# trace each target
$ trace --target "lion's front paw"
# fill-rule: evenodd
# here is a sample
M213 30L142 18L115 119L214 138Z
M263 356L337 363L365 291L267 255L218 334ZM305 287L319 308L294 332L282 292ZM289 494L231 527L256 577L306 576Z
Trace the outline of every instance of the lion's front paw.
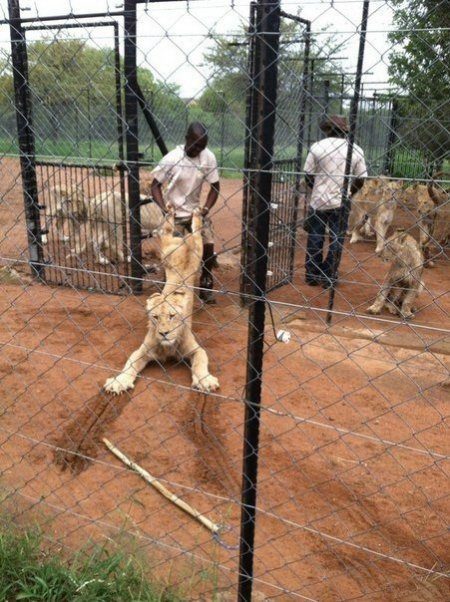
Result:
M393 315L398 315L399 311L397 306L395 304L389 303L387 307L388 311Z
M128 375L124 374L120 374L110 378L105 382L104 389L106 392L118 395L130 389L134 388L134 381L132 377Z
M193 374L192 384L193 388L206 393L211 392L216 390L220 387L218 379L212 375L209 374L201 378Z
M366 311L370 314L378 314L380 313L380 309L375 305L372 305L368 307Z

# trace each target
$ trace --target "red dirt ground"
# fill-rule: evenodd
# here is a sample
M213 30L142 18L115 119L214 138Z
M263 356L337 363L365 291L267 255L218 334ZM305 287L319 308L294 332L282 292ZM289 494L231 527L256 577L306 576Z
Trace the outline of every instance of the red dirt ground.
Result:
M247 314L233 294L219 296L217 306L196 309L193 326L222 385L219 394L206 397L189 389L189 369L182 365L148 366L131 394L113 402L103 400L100 389L105 379L120 369L130 352L140 343L146 330L145 297L128 297L32 284L0 283L1 341L0 373L2 388L0 428L2 488L14 503L16 518L32 507L50 538L79 549L90 537L97 541L116 540L143 553L157 576L184 587L187 599L211 600L214 584L232 593L237 576L237 551L220 547L203 527L177 509L119 463L99 441L101 433L180 496L213 520L231 527L222 537L231 546L238 542L240 476L244 407L242 401L246 364ZM448 574L448 406L450 392L439 385L449 373L446 355L378 344L361 338L346 339L307 329L295 330L288 346L276 342L269 323L266 337L255 566L256 589L265 598L331 601L360 599L374 601L437 601L449 599ZM360 243L346 253L341 274L346 281L337 289L337 309L364 311L386 267L373 256L373 243ZM448 267L442 262L424 275L428 290L420 298L421 309L409 327L353 318L334 320L356 328L393 330L399 337L419 324L448 329ZM21 193L16 161L2 159L1 257L26 260ZM75 440L82 417L93 425L101 408L107 417L87 448L94 459L78 474L55 465L55 448L70 427ZM240 240L240 182L223 180L225 203L219 207L214 218L219 244ZM273 301L325 308L326 294L302 284L302 250L298 250L295 282L271 294ZM222 267L216 274L220 287L237 292L238 269ZM444 339L442 332L413 328L427 344ZM320 323L323 314L310 308L303 313L305 325ZM273 307L277 323L293 309L277 303Z

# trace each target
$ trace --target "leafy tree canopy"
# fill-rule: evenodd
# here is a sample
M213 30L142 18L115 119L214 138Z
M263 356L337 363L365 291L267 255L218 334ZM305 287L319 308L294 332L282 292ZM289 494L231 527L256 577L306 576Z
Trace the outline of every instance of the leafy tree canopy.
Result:
M395 30L389 36L394 45L390 57L390 66L389 71L391 79L405 94L406 98L401 104L401 111L405 127L403 133L409 142L424 151L439 164L450 151L450 72L448 67L450 63L450 0L391 0L395 9L394 18Z

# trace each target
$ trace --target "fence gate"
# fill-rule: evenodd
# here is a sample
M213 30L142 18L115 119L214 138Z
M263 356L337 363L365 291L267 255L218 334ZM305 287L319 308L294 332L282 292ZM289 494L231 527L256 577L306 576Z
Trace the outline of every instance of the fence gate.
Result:
M278 66L278 85L275 130L275 149L272 164L273 175L270 214L268 273L268 292L293 281L296 235L299 219L298 215L302 159L305 133L305 110L308 91L308 72L311 30L309 21L281 11L282 20L298 24L306 29L299 34L297 30L282 32L280 38L280 58ZM260 60L255 34L259 8L256 4L251 2L248 35L248 82L246 108L246 134L244 158L243 207L242 222L242 267L240 288L243 304L250 290L253 277L255 240L251 236L255 202L254 192L258 175L257 159L260 133L258 128L260 108L257 101L261 75Z
M63 24L42 23L40 19L28 19L38 23L24 26L18 0L11 0L10 5L11 41L20 153L31 269L45 282L116 293L130 289L130 226L128 218L124 154L124 117L122 107L122 82L118 23L111 19L96 22L77 19ZM82 53L95 28L112 29L112 48L97 52L91 64L82 62L90 53ZM46 77L46 65L48 60L61 61L61 79L48 80L46 95L40 98L36 82ZM76 34L64 35L65 30L76 30Z

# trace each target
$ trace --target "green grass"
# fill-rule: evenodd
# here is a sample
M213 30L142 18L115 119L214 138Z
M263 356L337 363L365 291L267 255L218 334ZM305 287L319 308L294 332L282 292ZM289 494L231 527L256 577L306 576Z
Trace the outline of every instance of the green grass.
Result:
M178 602L183 599L166 588L150 582L144 577L142 568L138 565L136 560L119 553L110 554L105 548L95 547L88 556L80 553L68 561L55 554L44 550L38 531L20 531L14 528L0 530L0 602L23 600L53 602L139 602Z
M94 164L98 162L114 162L118 160L117 144L113 142L108 142L96 140L88 141L80 141L75 145L73 141L61 139L54 141L47 141L43 144L38 142L36 146L36 153L38 158L43 159L87 160L91 157ZM424 155L421 151L406 148L396 150L393 165L393 176L400 178L421 178L426 177L426 163ZM244 147L221 148L212 146L211 150L215 153L221 168L221 178L241 178L244 159ZM0 154L8 154L17 155L19 151L15 140L0 138ZM157 161L161 158L161 154L154 143L152 152L151 146L145 146L141 144L141 148L144 152L144 159ZM295 157L295 147L289 147L283 148L279 147L276 151L276 158ZM447 160L444 168L448 170L450 166Z

